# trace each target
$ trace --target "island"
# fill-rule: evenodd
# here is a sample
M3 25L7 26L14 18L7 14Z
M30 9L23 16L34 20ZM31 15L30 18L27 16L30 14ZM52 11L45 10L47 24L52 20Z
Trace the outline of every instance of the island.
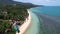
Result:
M0 0L0 34L16 34L16 30L14 29L13 24L15 24L15 21L19 21L18 22L17 24L21 26L24 22L26 19L27 18L28 20L29 14L27 10L28 9L32 8L33 7L37 7L39 5L35 5L31 3L26 3L18 2L11 0ZM42 6L41 4L40 6Z
M9 29L8 34L12 34L10 33L15 34L17 32L13 29L12 24L14 24L14 21L19 21L19 25L21 25L25 22L24 21L28 16L29 15L26 8L25 7L25 6L17 4L12 4L14 5L6 5L5 7L1 7L0 10L0 33L4 33L6 29L7 30L8 28L8 31Z
M16 34L16 30L14 29L17 29L13 27L13 24L16 22L14 21L18 21L18 23L17 24L21 26L24 22L26 18L28 19L29 14L27 10L28 9L33 6L22 5L20 4L14 4L16 3L12 4L2 4L2 6L0 6L0 34L7 34L5 33L10 34Z

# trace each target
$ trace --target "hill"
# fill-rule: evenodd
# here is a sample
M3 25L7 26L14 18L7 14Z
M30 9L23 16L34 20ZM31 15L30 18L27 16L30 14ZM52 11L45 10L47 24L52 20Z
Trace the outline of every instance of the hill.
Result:
M28 8L40 6L43 6L41 5L35 5L31 3L26 3L18 2L11 0L0 0L0 7L7 5L16 4L24 5L25 6L30 6Z

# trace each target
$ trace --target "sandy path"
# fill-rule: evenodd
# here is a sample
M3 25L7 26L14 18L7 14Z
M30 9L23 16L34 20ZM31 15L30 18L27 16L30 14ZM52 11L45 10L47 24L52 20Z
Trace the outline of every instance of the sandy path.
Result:
M24 24L21 25L19 29L20 31L20 33L15 32L17 33L15 34L22 34L26 31L29 26L31 22L31 16L29 10L28 12L29 14L28 19L25 20Z

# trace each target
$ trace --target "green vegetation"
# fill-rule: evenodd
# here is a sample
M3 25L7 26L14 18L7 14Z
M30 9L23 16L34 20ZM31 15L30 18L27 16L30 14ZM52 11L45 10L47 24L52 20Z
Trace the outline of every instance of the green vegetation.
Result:
M28 14L27 9L28 8L22 5L20 6L19 4L15 6L13 5L8 5L2 8L0 8L0 16L2 19L6 18L4 19L9 19L14 18L12 17L18 18L22 20L23 18L23 21L26 17L27 19ZM5 13L4 14L4 12L5 12Z
M13 26L11 26L9 21L2 21L4 20L0 21L0 32L2 32L3 33L6 29L10 29L9 30L8 34L12 33L10 34L14 33L13 34L16 32L12 27ZM0 34L1 34L2 33L0 33Z
M13 18L18 19L20 20L20 24L22 24L24 20L28 17L29 13L28 15L27 9L30 7L26 6L17 4L12 4L14 5L5 5L4 7L0 7L0 32L4 32L6 29L10 29L9 30L8 34L15 34L17 32L12 28L11 24ZM9 21L10 19L11 21Z

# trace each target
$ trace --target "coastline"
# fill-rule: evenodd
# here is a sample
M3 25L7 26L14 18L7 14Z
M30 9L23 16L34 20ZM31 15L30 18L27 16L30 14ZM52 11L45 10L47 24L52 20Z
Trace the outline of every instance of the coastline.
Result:
M24 34L39 34L39 26L40 24L38 16L37 16L33 11L29 10L32 18L31 22L29 26L29 27Z
M31 18L32 20L30 12L27 10L29 14L28 19L25 20L23 24L19 27L20 33L15 32L17 33L15 34L24 34L24 33L27 29L29 26L31 22Z

